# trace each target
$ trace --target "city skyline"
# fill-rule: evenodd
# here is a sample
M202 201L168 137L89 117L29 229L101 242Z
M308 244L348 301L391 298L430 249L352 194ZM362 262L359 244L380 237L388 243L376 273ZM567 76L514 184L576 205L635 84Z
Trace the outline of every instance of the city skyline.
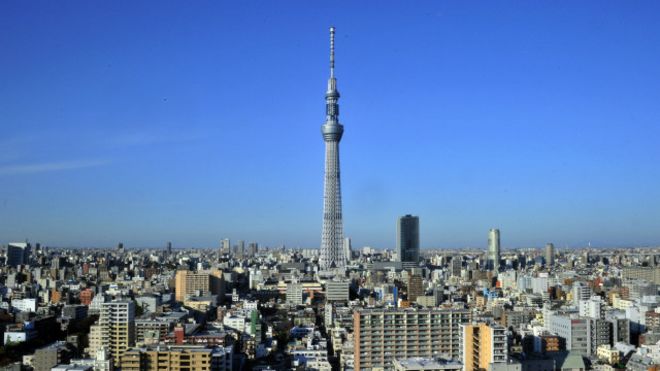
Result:
M175 246L217 247L223 237L248 240L271 246L319 247L322 145L318 139L321 91L326 77L326 27L336 24L341 45L342 113L352 133L342 143L345 236L352 238L354 246L395 247L395 218L410 213L423 219L422 248L486 246L485 234L491 227L503 230L502 248L539 246L552 241L557 247L659 245L660 235L654 222L660 217L660 154L654 139L658 137L658 74L660 26L652 21L659 5L647 2L640 8L590 2L570 9L551 3L473 7L456 4L423 3L417 8L396 7L373 12L367 5L340 6L321 14L301 3L302 10L314 15L303 21L274 13L272 4L219 6L191 9L119 4L69 8L47 3L37 5L10 3L0 5L4 29L0 41L12 57L0 59L0 70L8 72L0 89L0 146L0 244L26 239L54 246L114 246L119 240L133 246L160 246L171 240ZM121 22L108 15L128 11ZM145 26L143 16L152 11L154 15ZM231 16L253 13L249 19ZM400 20L415 17L415 25Z
M0 371L244 371L486 371L660 371L660 146L660 71L660 2L470 2L421 0L414 2L205 1L12 1L0 2L0 271Z

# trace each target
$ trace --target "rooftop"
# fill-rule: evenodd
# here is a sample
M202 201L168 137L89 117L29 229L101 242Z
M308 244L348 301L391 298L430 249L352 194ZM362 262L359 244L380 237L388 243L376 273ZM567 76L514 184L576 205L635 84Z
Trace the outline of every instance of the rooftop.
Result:
M434 370L446 368L450 368L453 369L458 368L462 368L462 364L460 362L448 360L441 359L421 358L410 358L401 360L395 359L394 364L401 367L406 369L417 370Z

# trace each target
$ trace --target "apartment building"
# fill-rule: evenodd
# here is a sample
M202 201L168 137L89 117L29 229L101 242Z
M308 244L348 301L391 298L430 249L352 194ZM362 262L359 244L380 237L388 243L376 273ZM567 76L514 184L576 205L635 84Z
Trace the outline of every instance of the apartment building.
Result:
M325 283L326 293L326 300L330 302L337 301L344 301L344 302L349 300L349 281L328 281Z
M355 369L364 370L378 369L393 370L393 359L401 359L417 357L431 358L437 356L448 358L459 359L460 353L460 346L461 324L468 323L470 319L469 311L464 309L400 309L364 309L356 310L353 315L354 329L354 345Z
M554 333L565 339L566 349L567 350L575 352L576 354L589 355L591 351L590 342L590 321L586 318L580 318L576 316L562 315L550 315L546 322L546 326L550 332Z
M660 284L660 267L653 267L631 266L623 267L621 276L624 281L631 279L640 279L655 283L656 284Z
M116 365L118 364L122 356L130 346L134 346L134 332L135 304L131 301L125 300L102 303L99 323L101 330L101 344L107 348Z
M292 282L287 284L286 289L286 303L294 305L301 305L303 302L303 284L296 282Z
M425 293L423 285L423 277L419 274L411 274L408 276L407 289L407 293L408 301L412 303L416 302L417 298L424 295Z
M186 270L180 270L176 272L175 281L175 300L182 302L189 296L193 296L198 294L205 295L211 294L220 296L222 298L225 292L224 287L224 282L223 271L216 269L205 271L194 272Z
M199 345L177 345L175 346L153 346L131 349L125 353L121 359L120 369L123 371L142 371L175 370L216 371L232 371L232 347L224 347L220 346L210 347Z
M591 318L589 321L589 335L590 355L597 355L598 348L603 345L612 345L612 323L606 320L601 319L597 319Z
M496 364L507 363L507 342L506 329L500 325L483 323L477 324L461 324L462 333L461 340L461 351L463 367L463 371L473 371L489 369L491 365Z
M160 341L164 341L169 333L173 330L176 320L172 318L164 317L157 317L153 318L143 318L135 320L135 339L136 343L144 343L149 334L157 334L156 340Z

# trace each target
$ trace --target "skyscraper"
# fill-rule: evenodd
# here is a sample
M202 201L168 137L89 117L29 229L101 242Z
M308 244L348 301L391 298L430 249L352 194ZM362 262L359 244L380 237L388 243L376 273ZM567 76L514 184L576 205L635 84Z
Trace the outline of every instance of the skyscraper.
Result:
M451 263L452 269L452 275L456 277L460 277L462 268L463 258L463 257L459 255L457 256L453 256L452 259Z
M497 271L499 270L500 258L500 233L499 229L490 229L488 237L488 244L487 265L486 269Z
M236 249L235 257L243 258L245 254L245 241L241 240L239 240Z
M254 242L248 244L248 255L251 257L255 256L258 252L258 243Z
M554 245L551 243L547 243L545 247L545 262L547 267L550 267L554 265Z
M25 265L29 263L29 261L31 246L29 243L25 242L26 243L9 243L7 247L7 256L6 265L15 267L19 265Z
M231 244L230 239L229 239L226 238L221 241L220 254L220 255L225 254L230 254L231 252Z
M341 268L345 266L345 260L342 247L343 241L343 225L340 180L339 145L343 132L343 128L338 119L339 111L338 100L340 96L334 75L334 41L335 27L330 27L330 76L326 93L326 122L321 126L321 130L325 144L324 204L320 265L321 269Z
M344 259L345 257L347 263L349 263L352 257L352 245L350 237L348 237L344 239L343 250L344 248Z
M412 262L417 263L419 260L419 250L420 246L419 237L419 217L408 214L399 218L397 222L397 242L396 240L397 257L398 261L405 262Z

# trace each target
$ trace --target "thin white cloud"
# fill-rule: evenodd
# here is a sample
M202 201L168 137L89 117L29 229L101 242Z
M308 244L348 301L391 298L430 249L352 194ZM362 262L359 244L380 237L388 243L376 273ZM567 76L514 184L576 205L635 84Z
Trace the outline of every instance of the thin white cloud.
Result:
M108 163L110 161L104 160L76 160L72 161L55 162L45 163L13 165L0 166L0 175L11 175L30 174L68 170L87 168L100 166Z

